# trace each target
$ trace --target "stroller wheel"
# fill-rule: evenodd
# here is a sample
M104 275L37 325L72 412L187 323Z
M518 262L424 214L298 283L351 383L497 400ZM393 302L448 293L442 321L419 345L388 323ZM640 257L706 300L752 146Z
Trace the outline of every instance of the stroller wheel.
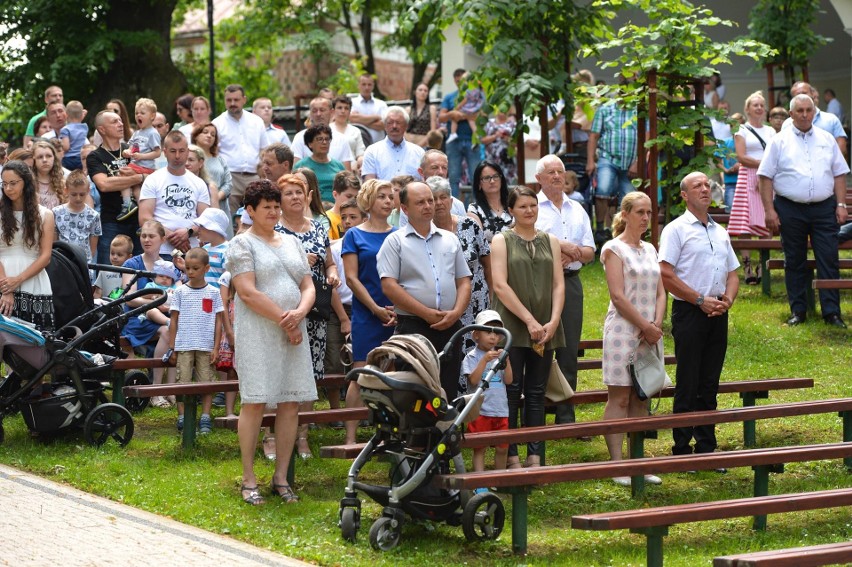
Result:
M374 549L384 551L389 551L393 549L398 545L401 534L401 526L397 520L384 516L374 522L369 533L370 544Z
M345 508L341 511L340 522L341 533L344 540L355 543L357 532L360 526L360 517L355 508Z
M505 511L502 502L497 495L487 492L474 495L465 506L462 515L462 527L467 541L481 541L497 539L502 531L505 519Z
M101 446L110 438L115 439L121 447L126 446L132 438L134 427L132 416L126 408L118 404L109 403L96 406L86 417L84 424L84 437L87 442L95 446Z
M147 385L151 383L146 372L136 369L131 370L126 373L124 382L126 386ZM138 413L147 408L150 402L150 398L146 397L145 398L127 397L124 406L133 413Z

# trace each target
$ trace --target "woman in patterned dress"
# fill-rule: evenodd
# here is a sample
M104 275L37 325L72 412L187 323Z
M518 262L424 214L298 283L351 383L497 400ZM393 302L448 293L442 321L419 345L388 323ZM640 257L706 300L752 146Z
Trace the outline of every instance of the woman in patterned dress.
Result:
M308 206L309 192L308 186L300 175L288 174L280 178L277 183L281 193L281 218L274 230L294 236L300 241L308 259L314 281L337 287L340 282L338 272L330 251L330 242L325 228L318 222L308 217L311 213ZM324 355L326 348L327 320L309 317L307 321L307 340L309 341L315 381L321 381L324 375ZM297 448L300 458L306 459L312 456L307 437L309 428L306 424L298 428ZM314 402L305 402L300 407L300 411L312 411Z
M482 138L482 142L485 146L486 159L495 164L499 164L499 168L512 183L517 183L517 165L514 157L509 154L513 136L517 124L514 116L499 111L495 117L490 119L485 126L486 135Z
M427 140L429 132L437 129L437 111L434 105L430 104L429 99L429 87L424 83L420 83L414 91L409 124L404 139L426 149L427 144Z
M666 308L666 299L655 248L642 240L651 220L651 201L643 192L629 192L622 200L621 211L614 217L612 226L614 238L603 246L600 257L605 270L611 300L604 324L603 365L603 379L609 391L603 419L616 419L648 415L647 402L640 401L633 389L627 366L630 354L637 350L661 347L663 320ZM622 460L624 434L612 434L605 437L612 460ZM624 486L630 486L631 477L614 477L614 482ZM660 484L660 478L647 474L644 479L651 484Z
M476 221L483 229L486 240L490 243L495 235L512 225L513 220L508 211L507 201L509 192L508 181L501 168L494 162L485 159L478 165L474 173L472 188L473 201L468 206L468 215Z
M2 170L2 196L0 200L0 294L0 314L10 317L17 317L33 324L40 330L54 330L54 314L51 283L45 269L50 261L55 229L54 216L51 210L39 205L34 177L30 168L23 161L9 161Z

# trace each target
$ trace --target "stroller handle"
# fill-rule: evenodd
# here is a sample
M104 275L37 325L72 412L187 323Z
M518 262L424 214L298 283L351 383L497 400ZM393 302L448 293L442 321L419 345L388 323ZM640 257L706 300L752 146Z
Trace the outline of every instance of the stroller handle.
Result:
M151 279L155 279L156 274L152 272L136 270L119 266L106 265L93 263L89 263L87 268L97 271L104 271L122 274L136 275L139 277L145 277Z
M508 330L502 327L497 327L482 325L467 325L455 332L447 342L443 350L439 354L439 358L444 356L448 352L449 352L455 343L460 340L463 335L471 331L476 331L493 332L504 336L506 340L505 345L503 348L506 354L511 347L512 343L512 335Z

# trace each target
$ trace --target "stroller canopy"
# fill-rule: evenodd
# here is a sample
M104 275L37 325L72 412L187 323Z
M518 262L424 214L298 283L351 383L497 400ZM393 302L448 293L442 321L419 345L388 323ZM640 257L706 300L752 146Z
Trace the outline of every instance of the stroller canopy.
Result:
M421 384L438 396L445 399L446 395L441 387L438 354L434 347L423 335L417 334L409 335L395 335L371 351L367 357L367 365L379 371L396 380ZM380 390L390 390L391 388L375 376L363 374L358 377L358 384L363 387ZM412 370L400 370L385 372L397 360L403 360Z

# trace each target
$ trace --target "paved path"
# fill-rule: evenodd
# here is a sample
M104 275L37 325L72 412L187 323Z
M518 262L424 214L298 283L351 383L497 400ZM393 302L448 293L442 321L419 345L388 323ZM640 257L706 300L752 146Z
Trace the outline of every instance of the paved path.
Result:
M182 567L200 565L256 566L261 565L297 567L308 564L225 537L80 491L0 464L0 566L21 567L75 566L112 567L178 565Z

